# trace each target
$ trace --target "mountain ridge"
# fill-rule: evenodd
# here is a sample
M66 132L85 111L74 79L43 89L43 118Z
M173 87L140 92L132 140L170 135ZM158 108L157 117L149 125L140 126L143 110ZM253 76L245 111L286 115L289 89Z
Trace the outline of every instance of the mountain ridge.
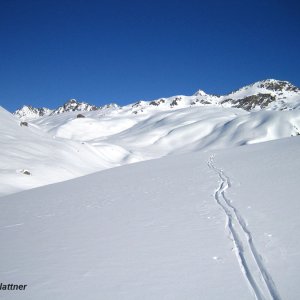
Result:
M145 109L152 108L159 108L164 109L181 108L191 106L195 106L212 105L216 106L241 108L247 111L253 111L262 109L275 110L287 110L300 109L300 89L287 81L272 79L265 79L245 86L226 95L216 95L208 94L200 89L191 96L179 95L169 97L165 97L148 101L141 100L121 107L113 103L102 106L97 106L84 102L80 102L75 99L70 99L62 105L52 110L48 108L35 108L31 106L24 106L13 113L22 120L27 120L74 111L82 112L99 110L110 107L117 109L121 109L125 107L131 106L133 114L142 113Z

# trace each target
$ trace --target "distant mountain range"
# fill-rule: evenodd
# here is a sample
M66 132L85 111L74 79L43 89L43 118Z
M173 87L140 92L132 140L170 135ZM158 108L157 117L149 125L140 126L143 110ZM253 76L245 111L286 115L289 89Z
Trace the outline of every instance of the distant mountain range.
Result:
M72 178L105 169L130 163L152 159L170 155L206 150L229 148L300 135L300 89L288 82L271 79L249 85L225 95L210 95L201 90L190 96L180 95L148 101L140 101L120 107L116 104L111 104L100 107L72 99L54 110L25 106L16 112L14 116L0 107L0 136L1 140L0 157L0 169L6 171L0 172L0 193L8 193Z
M131 105L133 114L141 113L149 109L159 108L165 110L175 108L182 108L192 106L204 106L211 105L216 106L240 108L249 111L255 111L263 109L270 110L291 110L300 108L300 89L287 81L271 79L267 79L241 88L226 95L216 95L206 94L203 90L198 90L194 95L190 96L179 95L167 98L161 98L151 101L139 101ZM13 114L23 120L27 120L34 119L45 116L55 115L67 112L76 111L82 112L87 111L95 111L110 108L123 109L116 104L110 104L100 107L72 99L61 106L53 110L46 108L37 108L25 105Z
M115 104L106 105L103 107L99 107L83 102L79 102L75 99L71 99L65 103L61 106L57 107L56 109L52 110L48 108L36 108L29 105L25 105L21 108L15 111L14 114L15 115L19 118L23 120L30 120L39 118L39 117L55 115L67 112L76 111L82 111L80 112L89 111L94 111L109 107L119 107Z

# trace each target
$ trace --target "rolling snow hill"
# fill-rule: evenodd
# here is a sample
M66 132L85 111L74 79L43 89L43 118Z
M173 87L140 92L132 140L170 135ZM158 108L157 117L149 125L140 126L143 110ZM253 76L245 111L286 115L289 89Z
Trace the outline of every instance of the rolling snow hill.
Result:
M177 96L150 101L142 101L121 107L114 104L104 106L100 108L84 103L71 100L62 106L42 117L37 118L25 109L17 114L23 122L27 120L27 126L21 126L19 121L3 109L0 110L0 135L2 146L0 150L0 196L26 189L69 179L108 168L161 157L169 155L187 153L196 151L229 148L299 135L300 131L300 93L298 88L285 81L265 80L245 87L226 96L211 96L200 90L194 96ZM36 113L40 116L41 112L37 109Z
M114 166L105 155L105 149L99 152L93 147L76 141L64 140L53 137L41 130L33 124L26 126L20 126L20 123L9 113L0 107L0 136L1 140L0 155L0 195L11 193L37 186L48 184L76 177L102 169Z
M297 299L300 292L299 281L299 253L300 241L298 231L300 225L299 212L299 155L300 141L299 136L276 141L225 150L198 152L159 159L108 170L72 180L2 197L0 203L0 234L2 243L0 248L1 282L5 284L12 283L27 284L26 291L1 291L0 296L7 300L72 299L218 299Z

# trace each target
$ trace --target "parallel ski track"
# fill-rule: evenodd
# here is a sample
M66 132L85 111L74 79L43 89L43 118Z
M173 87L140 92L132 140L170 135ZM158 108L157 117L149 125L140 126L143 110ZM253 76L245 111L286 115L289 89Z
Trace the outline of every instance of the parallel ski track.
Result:
M236 207L232 203L230 199L226 196L225 191L231 187L230 178L225 174L223 170L216 167L214 161L214 155L212 155L208 162L208 166L217 174L220 179L220 184L214 194L215 200L225 213L227 221L226 226L229 231L240 267L251 289L253 294L257 300L265 300L269 299L276 300L281 300L281 299L274 282L270 274L264 265L262 257L257 250L254 244L253 238L251 233L247 226L246 222Z

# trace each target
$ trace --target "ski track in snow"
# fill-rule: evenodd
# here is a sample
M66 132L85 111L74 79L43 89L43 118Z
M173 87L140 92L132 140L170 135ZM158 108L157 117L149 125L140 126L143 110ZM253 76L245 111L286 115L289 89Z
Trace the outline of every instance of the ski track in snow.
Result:
M258 252L254 244L253 238L251 233L247 226L246 222L240 213L225 194L226 190L231 187L230 178L225 174L223 170L216 167L214 161L214 154L209 159L208 164L209 168L213 170L220 178L220 182L219 186L215 192L214 195L215 200L222 209L226 215L226 227L229 231L240 267L254 295L256 300L265 300L269 299L276 300L281 300L281 298L270 274L264 265L262 257Z

